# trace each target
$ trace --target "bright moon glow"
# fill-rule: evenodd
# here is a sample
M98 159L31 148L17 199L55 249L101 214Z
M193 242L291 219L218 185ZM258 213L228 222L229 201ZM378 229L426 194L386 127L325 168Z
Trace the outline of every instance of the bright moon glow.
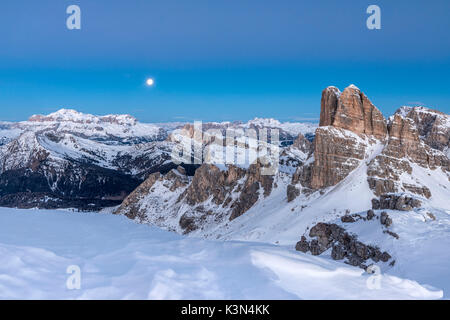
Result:
M154 84L154 79L150 78L149 77L146 81L147 86L153 86Z

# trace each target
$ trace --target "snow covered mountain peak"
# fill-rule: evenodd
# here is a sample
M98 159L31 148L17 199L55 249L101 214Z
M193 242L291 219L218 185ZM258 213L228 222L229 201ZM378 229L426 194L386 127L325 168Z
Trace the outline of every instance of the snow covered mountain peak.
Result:
M282 126L281 122L275 119L271 118L259 118L257 117L252 120L248 121L247 125L252 126L261 127L278 128Z
M61 109L48 115L34 115L27 121L20 122L11 125L23 131L30 130L36 132L40 132L67 133L84 138L102 142L108 144L133 144L154 141L161 141L165 139L167 135L167 131L157 125L149 123L140 123L132 116L127 114L98 116L90 114L86 114L72 109Z
M57 111L46 116L42 115L34 115L28 119L31 122L69 122L89 124L95 124L106 123L122 125L136 125L137 119L129 115L113 115L97 116L90 114L85 114L77 111L73 109L64 109L64 108Z
M351 83L348 87L348 88L358 90L360 90L356 85L352 84Z

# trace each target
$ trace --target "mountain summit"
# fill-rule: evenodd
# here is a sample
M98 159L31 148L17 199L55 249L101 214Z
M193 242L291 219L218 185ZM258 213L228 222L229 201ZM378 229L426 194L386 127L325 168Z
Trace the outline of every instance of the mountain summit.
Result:
M183 123L177 124L155 124L141 123L129 115L113 115L97 116L83 113L70 109L61 109L48 115L34 115L27 121L1 124L0 139L0 205L27 208L33 207L46 208L59 208L72 207L89 210L117 205L145 179L151 174L157 172L164 174L179 166L172 161L171 156L174 143L169 137L178 133L182 127L190 126ZM284 143L291 144L300 132L311 135L317 125L310 123L282 123L275 120L258 119L247 123L205 123L204 128L216 128L222 130L229 128L242 129L253 127L275 126L281 133ZM197 165L184 165L187 174L192 175Z

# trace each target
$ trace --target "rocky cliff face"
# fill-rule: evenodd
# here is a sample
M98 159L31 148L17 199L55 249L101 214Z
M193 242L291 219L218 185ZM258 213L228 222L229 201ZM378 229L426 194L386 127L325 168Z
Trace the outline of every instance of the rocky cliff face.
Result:
M398 112L390 118L388 127L389 135L387 144L379 155L372 160L368 167L367 171L369 184L377 196L388 193L401 192L408 192L429 198L432 196L430 189L420 181L415 180L407 177L412 177L414 164L430 170L441 170L446 173L450 172L449 163L449 159L443 152L438 149L434 149L430 145L443 147L427 134L433 129L420 128L414 119L417 114L413 109L406 115ZM420 136L420 131L425 134ZM424 141L428 139L428 144Z
M171 145L158 140L165 139L166 134L161 134L161 129L153 125L139 124L135 118L127 115L114 115L99 117L80 113L73 110L61 110L47 116L32 116L29 121L5 124L1 133L6 135L8 139L5 144L0 145L0 205L25 208L33 207L46 208L72 207L89 210L97 209L107 206L117 205L150 174L156 171L167 172L177 165L168 163L170 156Z
M158 182L162 184L167 191L173 193L180 189L185 189L189 182L189 179L184 168L180 166L175 169L173 169L163 176L159 171L152 174L131 193L126 197L120 206L116 211L125 215L131 219L137 219L140 221L145 221L147 212L145 207L142 202L145 199L149 192L154 192L154 185Z
M333 186L341 181L360 165L361 161L365 159L370 146L385 140L387 133L386 121L381 113L359 89L352 85L345 89L342 93L335 87L328 87L322 93L321 105L320 126L316 131L314 143L314 154L311 160L311 164L306 168L299 168L292 181L293 185L300 182L305 188L305 192Z
M442 151L446 151L450 146L450 116L439 111L430 109L423 107L402 107L395 113L412 120L418 130L418 134L424 142L432 148Z
M186 191L182 196L188 204L193 206L204 202L211 198L211 201L217 205L223 204L225 200L236 185L239 179L241 179L245 174L245 170L234 166L228 166L227 170L222 170L213 165L207 164L203 164L196 172L190 185Z
M322 94L321 107L320 126L332 126L351 131L358 134L364 134L373 136L378 139L384 139L387 133L386 122L382 114L358 88L352 85L345 89L342 93L336 87L329 87L324 90Z
M129 217L144 222L151 223L170 228L183 233L187 233L200 229L212 221L225 220L231 221L245 213L249 209L259 200L270 195L273 185L273 176L261 175L263 165L256 163L246 169L240 168L229 164L224 171L213 165L204 164L199 167L192 178L188 179L180 169L174 170L165 175L153 174L125 199L122 205L116 210L116 214L124 214ZM161 217L160 215L173 219L175 224ZM151 208L159 208L149 214Z
M357 168L366 155L366 150L370 142L364 137L359 136L350 131L345 130L334 127L319 127L316 132L316 137L314 143L314 162L311 168L311 176L306 178L304 182L307 186L313 189L319 189L335 185L342 180L352 171Z

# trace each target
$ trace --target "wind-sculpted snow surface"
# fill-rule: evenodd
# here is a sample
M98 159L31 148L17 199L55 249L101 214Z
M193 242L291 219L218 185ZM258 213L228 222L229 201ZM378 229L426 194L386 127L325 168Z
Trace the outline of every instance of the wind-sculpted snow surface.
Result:
M425 282L408 278L408 269L401 270L405 275L386 273L371 276L358 268L347 266L324 257L317 257L295 252L293 248L260 243L211 241L185 237L133 222L124 217L103 213L75 213L67 211L20 210L1 208L0 213L0 299L395 299L440 299L449 287L448 282L440 282L442 276L450 269L445 267L449 260L434 260L442 266L438 273L431 273ZM71 275L65 272L70 265L80 267L80 289L69 290L65 283ZM421 251L417 251L412 259L420 258Z

